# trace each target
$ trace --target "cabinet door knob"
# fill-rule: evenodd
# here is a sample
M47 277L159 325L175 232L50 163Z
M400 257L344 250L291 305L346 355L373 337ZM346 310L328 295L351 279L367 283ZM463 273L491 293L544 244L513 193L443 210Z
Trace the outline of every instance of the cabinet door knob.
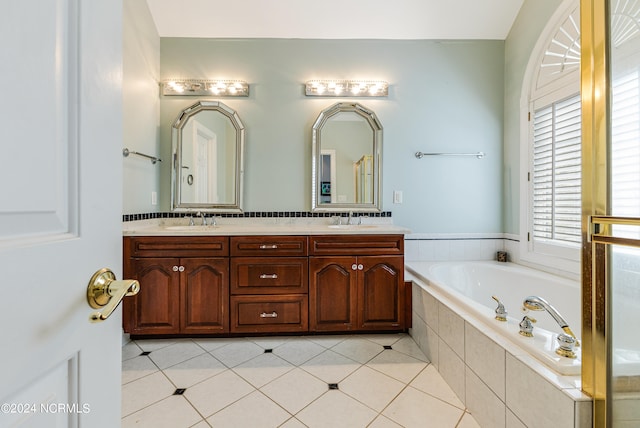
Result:
M355 264L352 264L351 268L353 269L351 270L356 270L358 269L358 265L354 263Z
M178 272L183 272L185 271L185 267L183 266L179 266L178 270L180 271Z
M173 266L172 269L174 272L178 272L179 271L179 267L177 266Z
M261 274L260 277L260 279L277 279L278 277L278 275L276 274Z
M359 269L357 270L363 270L363 264L358 264L357 268Z

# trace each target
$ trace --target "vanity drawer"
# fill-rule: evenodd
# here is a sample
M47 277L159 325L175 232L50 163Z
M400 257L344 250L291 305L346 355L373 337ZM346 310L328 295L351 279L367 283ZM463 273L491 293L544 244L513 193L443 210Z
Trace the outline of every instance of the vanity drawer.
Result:
M237 256L308 256L308 241L307 236L238 236L236 237L231 237L231 256Z
M253 333L264 332L303 332L308 331L308 299L306 295L285 295L281 296L231 296L231 316L230 331L235 332Z
M233 257L231 261L231 294L295 294L308 292L308 257Z
M404 235L384 235L324 235L310 236L309 249L310 255L403 255L404 253Z
M124 237L123 243L125 256L132 257L225 257L229 255L229 238L217 236L193 236L183 237L170 236L154 237L148 236L146 237Z

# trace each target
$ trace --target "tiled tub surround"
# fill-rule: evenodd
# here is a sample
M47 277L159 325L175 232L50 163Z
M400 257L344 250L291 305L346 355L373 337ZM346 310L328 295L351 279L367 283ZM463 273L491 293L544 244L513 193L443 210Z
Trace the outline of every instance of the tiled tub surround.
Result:
M523 312L522 303L527 296L534 294L547 300L556 308L578 337L580 337L579 283L573 281L511 263L502 263L495 261L476 261L474 262L412 262L405 268L426 284L458 302L464 308L462 313L468 313L488 322L489 327L515 342L515 344L557 372L564 375L579 375L581 370L581 365L579 348L575 348L579 358L574 359L558 356L555 351L558 346L557 335L563 331L547 312ZM537 320L533 330L533 337L524 337L519 334L519 324L525 314ZM495 321L495 309L497 305L492 296L497 296L508 312L507 322Z
M469 410L481 426L494 428L507 427L591 427L591 399L580 391L581 384L579 375L563 376L551 370L520 347L516 341L507 338L491 327L489 316L482 319L465 305L428 283L425 279L411 274L412 262L407 262L408 271L405 279L413 281L412 326L410 333L418 345Z

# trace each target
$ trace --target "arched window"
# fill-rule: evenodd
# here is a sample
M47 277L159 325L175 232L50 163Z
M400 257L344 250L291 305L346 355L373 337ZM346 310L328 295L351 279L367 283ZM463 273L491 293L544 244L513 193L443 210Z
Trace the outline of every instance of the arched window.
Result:
M522 186L521 252L520 258L525 261L579 273L579 262L581 238L581 115L580 82L580 37L579 0L568 0L562 4L541 35L530 59L523 87L523 120L522 149L523 165L526 176L526 186Z

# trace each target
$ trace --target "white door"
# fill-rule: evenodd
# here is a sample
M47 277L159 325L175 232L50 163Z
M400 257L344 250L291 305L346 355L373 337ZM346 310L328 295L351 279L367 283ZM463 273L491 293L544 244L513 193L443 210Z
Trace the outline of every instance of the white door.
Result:
M217 135L211 130L196 120L193 120L194 130L194 161L196 181L196 197L195 202L211 204L219 202L218 192L218 182L216 173L210 174L211 171L217 171Z
M121 315L119 311L102 323L89 323L90 308L86 299L87 283L94 272L103 267L110 267L121 278L121 155L122 3L114 0L21 0L3 2L0 18L0 115L2 126L0 137L0 341L0 427L120 427Z

